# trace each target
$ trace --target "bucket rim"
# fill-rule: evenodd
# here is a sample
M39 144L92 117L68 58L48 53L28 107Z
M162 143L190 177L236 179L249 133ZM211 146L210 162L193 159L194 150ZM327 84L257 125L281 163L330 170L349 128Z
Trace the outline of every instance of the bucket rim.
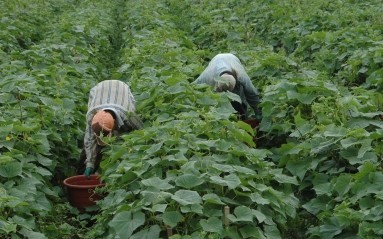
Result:
M79 188L86 189L90 188L101 187L105 186L105 183L101 183L101 180L100 183L91 185L77 185L69 182L72 180L81 179L85 179L86 181L86 176L84 175L76 175L66 178L63 182L63 184L69 188ZM91 180L99 180L100 176L101 175L92 174L91 176L90 174Z

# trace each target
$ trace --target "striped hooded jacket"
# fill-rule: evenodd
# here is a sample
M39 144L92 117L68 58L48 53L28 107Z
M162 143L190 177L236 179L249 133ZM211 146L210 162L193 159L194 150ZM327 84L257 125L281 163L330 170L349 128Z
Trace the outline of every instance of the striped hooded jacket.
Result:
M128 85L121 81L115 80L106 80L99 83L90 90L88 105L88 110L86 116L86 129L84 139L84 144L86 156L86 160L85 161L86 167L95 167L95 160L100 148L97 143L96 137L92 129L91 124L93 116L100 110L107 110L113 112L115 120L115 129L113 132L113 136L123 132L128 132L132 130L139 129L142 127L142 123L138 116L135 113L135 101Z

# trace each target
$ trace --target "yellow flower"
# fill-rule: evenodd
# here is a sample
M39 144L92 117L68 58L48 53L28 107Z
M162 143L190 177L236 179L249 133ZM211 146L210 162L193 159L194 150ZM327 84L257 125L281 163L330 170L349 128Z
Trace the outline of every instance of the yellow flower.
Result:
M11 137L7 136L6 137L6 141L10 141L11 139Z

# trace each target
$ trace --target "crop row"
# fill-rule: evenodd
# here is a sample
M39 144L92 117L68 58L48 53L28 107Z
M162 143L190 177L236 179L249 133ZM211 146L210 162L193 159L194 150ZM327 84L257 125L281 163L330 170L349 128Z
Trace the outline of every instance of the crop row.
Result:
M111 25L111 13L102 9L111 9L108 4L73 1L5 1L1 11L1 31L0 53L2 57L0 76L0 86L2 90L0 94L2 111L0 118L0 160L1 170L0 189L1 193L0 208L0 235L15 238L49 238L61 231L62 215L68 208L64 206L62 211L57 210L58 205L63 202L62 197L63 192L60 183L64 176L72 173L77 160L84 124L83 120L86 110L87 89L100 79L108 75L107 66L103 59L104 55L108 55L112 47L107 37L112 29Z
M241 1L155 0L133 1L20 1L5 1L1 12L0 55L2 59L0 74L0 104L4 110L0 116L0 233L15 238L31 237L106 238L155 238L159 237L192 238L380 238L383 200L381 193L382 170L381 166L383 125L378 116L382 114L383 47L382 42L382 6L379 0L363 2L349 1ZM90 214L79 214L65 202L65 193L60 186L62 179L74 173L81 145L88 89L96 83L107 78L121 79L130 85L137 101L137 110L145 122L145 128L117 139L105 149L105 159L101 165L103 178L107 183L108 196L98 204L100 210L92 227L86 228L82 219ZM253 131L245 124L236 120L229 102L233 94L214 94L208 87L190 85L212 57L219 52L231 52L239 56L261 93L263 116L255 145L252 141Z
M279 232L277 225L284 226L288 217L294 216L297 201L290 191L283 187L295 182L294 178L284 175L266 160L269 151L255 149L251 138L252 131L246 124L232 119L233 110L228 101L230 95L216 95L204 86L199 87L190 85L190 81L202 71L205 63L204 59L212 54L206 50L199 50L187 33L177 25L179 17L173 14L170 4L153 2L134 3L127 2L120 18L125 26L125 30L122 36L124 47L121 51L122 65L119 72L126 77L136 95L138 111L145 120L145 128L122 137L121 141L116 142L105 152L107 156L101 164L104 179L108 186L108 195L100 204L101 212L97 217L98 224L93 229L93 237L112 238L116 236L134 238L168 236L179 238L190 235L195 238L208 237L222 237L239 238L243 235L264 237ZM230 225L224 225L221 221L225 216L231 219ZM225 214L224 207L230 208ZM153 13L154 4L157 10ZM276 183L274 188L269 184Z

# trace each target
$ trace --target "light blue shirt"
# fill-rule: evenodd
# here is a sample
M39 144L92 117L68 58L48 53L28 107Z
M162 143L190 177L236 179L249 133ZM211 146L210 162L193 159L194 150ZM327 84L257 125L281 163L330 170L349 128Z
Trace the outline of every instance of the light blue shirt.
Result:
M258 90L254 86L239 59L234 55L230 53L222 53L216 55L209 63L207 67L201 74L193 83L200 84L204 83L214 87L215 83L214 78L219 77L222 73L226 72L230 72L236 74L236 86L232 92L240 96L242 102L250 105L255 112L258 110L259 96Z

